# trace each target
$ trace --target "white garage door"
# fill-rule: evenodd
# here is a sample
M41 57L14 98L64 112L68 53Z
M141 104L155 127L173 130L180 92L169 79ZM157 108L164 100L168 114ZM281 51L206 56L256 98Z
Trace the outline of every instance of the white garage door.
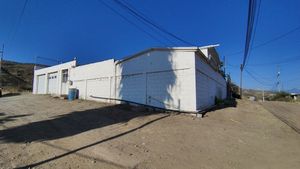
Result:
M90 96L102 97L109 98L110 98L110 78L108 77L102 77L102 78L90 80L87 81L87 99L92 100L98 100L100 99L95 99Z
M45 75L40 75L38 76L37 77L37 94L45 94Z
M146 79L144 74L135 74L133 75L124 75L117 77L117 98L129 101L145 104L146 102L146 85L145 81Z
M180 105L179 100L175 99L172 93L177 93L176 91L178 86L175 84L176 80L174 72L163 72L159 73L156 73L148 74L147 79L147 104L150 105L157 107L165 108L170 109L180 109Z
M57 77L58 73L56 72L52 73L51 72L48 76L48 94L58 94L58 75Z

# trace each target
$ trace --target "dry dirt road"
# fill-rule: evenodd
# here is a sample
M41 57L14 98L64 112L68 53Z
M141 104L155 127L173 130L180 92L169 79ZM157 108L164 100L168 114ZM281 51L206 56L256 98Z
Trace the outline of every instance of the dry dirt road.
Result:
M277 102L265 102L261 104L263 105L263 107L267 109L270 112L276 117L285 123L298 133L300 134L300 105L299 103L295 103Z
M205 118L195 118L191 116L180 114L172 114L148 112L122 105L115 105L78 100L71 102L52 98L48 96L36 96L28 94L23 95L0 98L0 168L85 168L130 168L143 169L147 168L178 169L260 169L298 169L300 165L300 136L297 132L266 110L258 103L247 101L238 101L237 106L213 111L208 113Z

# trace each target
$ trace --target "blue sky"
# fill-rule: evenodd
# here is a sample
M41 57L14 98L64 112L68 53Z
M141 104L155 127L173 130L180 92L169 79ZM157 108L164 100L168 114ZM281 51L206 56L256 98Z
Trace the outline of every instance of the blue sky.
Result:
M35 62L35 57L39 56L63 61L67 61L77 57L80 64L90 63L111 58L118 59L150 47L166 46L188 46L179 42L174 45L163 39L164 43L154 40L113 12L97 0L29 0L22 18L21 22L18 22L25 0L0 0L0 44L5 44L5 59L23 62ZM221 45L217 49L221 57L225 56L228 64L227 71L231 76L234 82L239 83L239 70L238 66L242 61L242 53L234 54L244 49L248 4L248 0L188 0L182 1L176 0L125 0L130 4L169 31L190 42L199 46L217 43ZM300 88L300 30L296 30L281 39L252 50L246 69L257 79L255 80L244 71L244 84L245 88L264 89L271 89L276 80L276 72L280 67L282 85L283 89ZM300 0L262 0L260 12L257 24L255 37L253 41L254 46L265 42L300 26ZM129 20L137 24L147 31L148 29L115 4L112 0L104 0L111 6ZM56 64L50 61L38 59L38 63L49 64Z

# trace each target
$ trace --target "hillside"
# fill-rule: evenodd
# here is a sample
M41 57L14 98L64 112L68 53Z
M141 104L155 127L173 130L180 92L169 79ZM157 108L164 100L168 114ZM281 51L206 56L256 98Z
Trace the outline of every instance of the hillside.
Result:
M34 65L35 64L27 63L20 63L11 61L7 61L5 60L3 61L2 62L2 76L0 76L0 79L2 83L2 87L5 89L9 89L26 90L31 90L32 88L33 75Z
M243 89L243 96L246 97L254 96L257 100L262 100L262 94L263 94L262 90L248 89ZM266 99L272 97L277 92L269 91L264 91L265 100Z

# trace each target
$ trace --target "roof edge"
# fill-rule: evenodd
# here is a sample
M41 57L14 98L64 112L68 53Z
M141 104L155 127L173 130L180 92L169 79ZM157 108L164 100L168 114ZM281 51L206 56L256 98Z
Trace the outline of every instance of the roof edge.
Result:
M124 59L118 60L117 59L116 64L119 64L128 60L130 60L139 56L146 53L153 51L168 51L173 50L188 51L195 52L200 50L198 49L213 48L219 46L219 44L213 44L215 45L211 45L199 47L195 46L187 47L157 47L149 48L135 54L131 55L128 56L123 58Z

